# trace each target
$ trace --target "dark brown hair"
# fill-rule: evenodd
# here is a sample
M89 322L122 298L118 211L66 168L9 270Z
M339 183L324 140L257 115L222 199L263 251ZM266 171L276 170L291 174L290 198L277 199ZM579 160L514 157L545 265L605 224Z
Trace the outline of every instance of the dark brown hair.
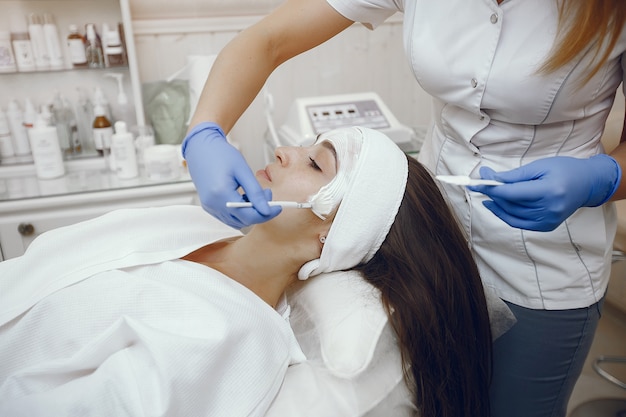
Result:
M590 51L595 59L589 73L582 81L586 82L598 71L608 58L620 35L626 21L626 2L622 0L558 0L559 14L558 38L552 53L542 68L543 72L551 72L556 70L571 61L591 47Z
M385 241L371 261L356 268L364 275L365 279L381 290L382 300L398 339L403 361L405 380L415 394L415 402L422 417L489 416L489 384L491 373L491 334L485 296L477 268L460 227L429 172L413 158L409 158L409 170L406 191L394 223Z

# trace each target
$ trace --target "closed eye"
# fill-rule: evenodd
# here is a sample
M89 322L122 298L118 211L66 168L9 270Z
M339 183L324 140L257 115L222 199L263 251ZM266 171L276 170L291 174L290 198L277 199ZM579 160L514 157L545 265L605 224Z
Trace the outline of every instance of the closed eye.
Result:
M321 169L314 159L311 157L309 157L310 162L309 163L309 164L312 168L316 170L321 171Z

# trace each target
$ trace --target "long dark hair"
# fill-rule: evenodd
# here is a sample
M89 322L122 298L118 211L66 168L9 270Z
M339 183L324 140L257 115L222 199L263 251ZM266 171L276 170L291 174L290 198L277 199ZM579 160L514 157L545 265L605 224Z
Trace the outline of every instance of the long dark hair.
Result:
M454 216L429 172L413 158L409 158L409 170L406 191L394 224L380 249L371 261L357 268L369 282L380 289L382 300L398 339L402 356L405 380L415 394L415 402L422 417L489 416L489 385L491 374L491 334L485 297L478 271L465 238Z

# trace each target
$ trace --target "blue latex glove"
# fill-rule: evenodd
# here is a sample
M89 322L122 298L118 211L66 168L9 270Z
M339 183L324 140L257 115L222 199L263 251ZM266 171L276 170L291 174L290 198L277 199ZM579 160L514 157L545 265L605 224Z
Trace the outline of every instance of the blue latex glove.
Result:
M600 154L587 159L559 156L540 159L516 169L504 172L497 172L487 167L482 167L480 173L482 178L497 180L507 184L496 186L473 186L467 188L483 193L492 199L483 202L484 206L512 227L538 231L552 231L580 207L594 207L605 203L614 193L619 185L621 177L621 168L614 158L604 154Z
M281 207L269 207L268 202L272 197L270 189L263 190L240 152L227 142L224 132L217 124L210 122L204 122L195 126L185 138L182 144L182 153L187 163L190 175L199 196L202 207L210 214L229 226L239 229L254 224L268 221L280 213ZM225 203L229 201L240 202L249 201L255 206L251 208L227 208ZM246 194L243 196L237 191L240 185Z

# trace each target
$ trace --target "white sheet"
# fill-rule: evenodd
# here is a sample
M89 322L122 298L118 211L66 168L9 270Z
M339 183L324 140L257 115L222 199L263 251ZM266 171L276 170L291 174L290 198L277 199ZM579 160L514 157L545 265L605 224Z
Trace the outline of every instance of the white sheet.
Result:
M278 391L288 365L305 359L286 320L288 311L283 317L246 288L219 273L201 265L174 259L212 239L237 232L213 227L199 208L172 208L118 212L100 219L59 230L35 242L24 257L0 263L0 358L0 415L21 416L178 416L187 415L218 416L263 416ZM108 241L104 232L112 227L121 235L115 242ZM69 254L75 260L59 262L60 256ZM86 233L92 239L75 240Z

